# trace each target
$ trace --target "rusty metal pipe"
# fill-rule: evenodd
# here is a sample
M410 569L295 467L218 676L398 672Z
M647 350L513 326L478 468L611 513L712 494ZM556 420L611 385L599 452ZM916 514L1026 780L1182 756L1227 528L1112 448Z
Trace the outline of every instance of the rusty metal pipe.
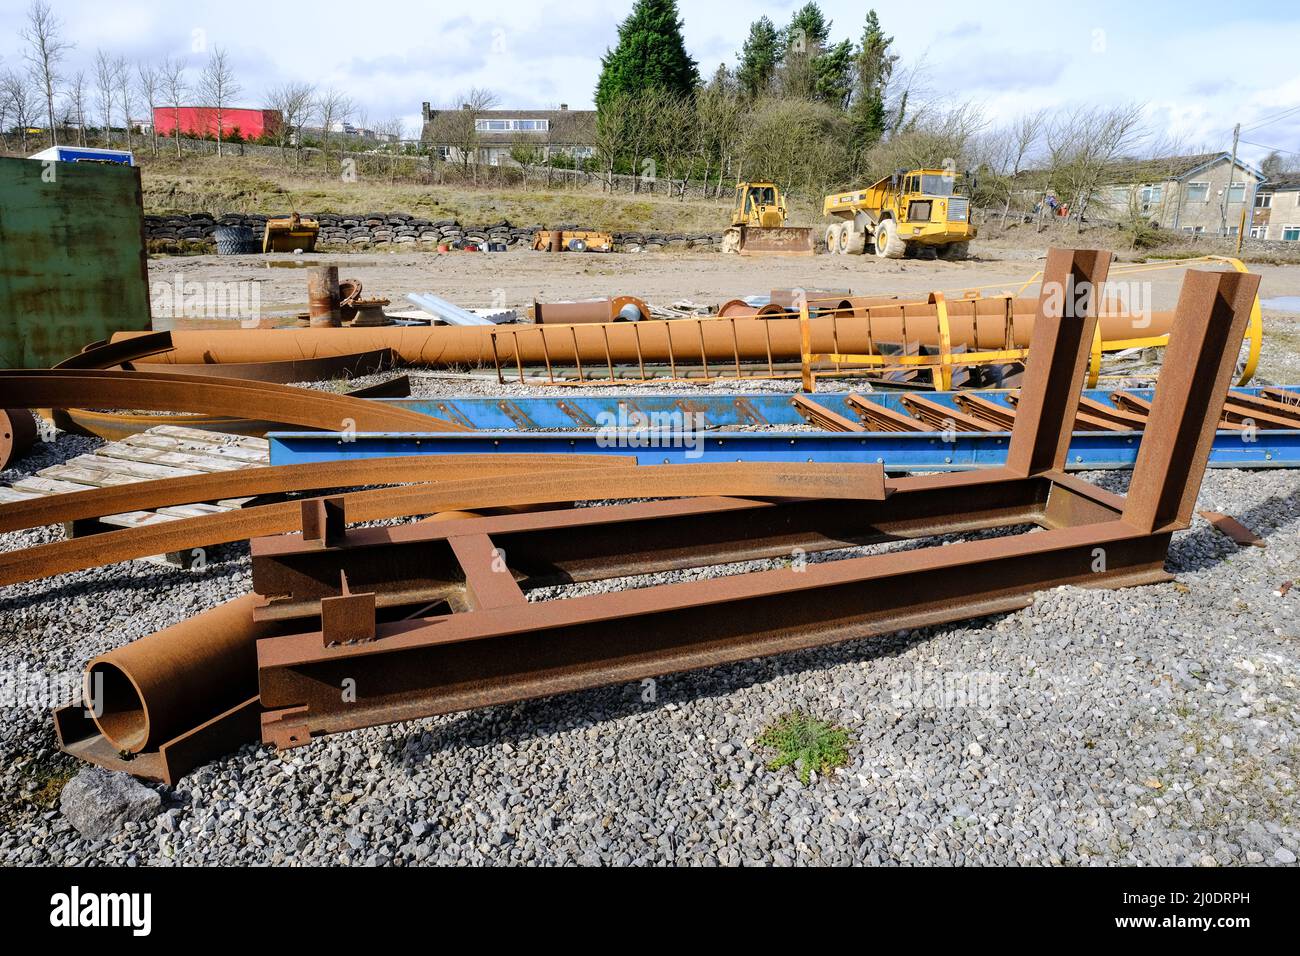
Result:
M321 266L310 269L307 276L308 288L309 322L312 328L337 328L341 326L341 300L337 266Z
M37 436L37 430L34 418L25 408L0 409L0 469L6 468L12 462L24 456L32 447Z
M428 367L511 365L518 359L525 365L616 362L624 363L698 360L702 349L710 360L764 362L770 357L776 362L798 361L802 353L799 324L796 320L749 318L655 320L627 323L556 326L302 329L174 331L174 350L139 362L138 367L147 369L155 363L173 363L285 361L304 356L319 357L391 348L405 364ZM866 353L878 342L902 342L938 346L938 325L933 305L873 307L872 318L819 316L810 320L813 353ZM997 300L956 301L949 305L951 346L998 350L1006 344L1006 315ZM1110 315L1100 317L1104 341L1161 335L1169 331L1172 312L1154 313L1149 323L1129 317ZM1011 324L1014 347L1027 347L1034 318L1033 313L1016 313ZM134 333L117 333L115 341Z
M93 720L100 731L118 750L133 753L155 749L218 714L257 694L256 640L274 634L274 626L253 621L257 598L249 594L93 659L86 667L87 704L93 704L98 696L99 708Z

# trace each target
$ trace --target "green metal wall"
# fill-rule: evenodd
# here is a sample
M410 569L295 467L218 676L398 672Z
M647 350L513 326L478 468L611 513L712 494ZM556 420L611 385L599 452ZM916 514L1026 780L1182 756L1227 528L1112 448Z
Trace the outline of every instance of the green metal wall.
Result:
M150 329L149 293L139 168L97 163L72 163L0 158L0 368L45 368L118 331Z

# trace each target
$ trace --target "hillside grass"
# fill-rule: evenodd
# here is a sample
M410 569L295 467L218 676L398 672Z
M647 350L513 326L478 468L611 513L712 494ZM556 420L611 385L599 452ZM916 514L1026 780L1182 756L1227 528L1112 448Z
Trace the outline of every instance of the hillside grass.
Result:
M480 225L504 219L521 226L570 222L605 230L704 233L720 232L726 225L727 203L629 194L606 194L593 187L545 189L544 184L531 187L479 186L396 181L360 172L355 181L345 181L338 173L283 165L277 161L244 157L141 157L145 213L166 214L205 211L217 215L228 212L273 214L291 211L344 213L401 212L432 219L453 218L464 224Z

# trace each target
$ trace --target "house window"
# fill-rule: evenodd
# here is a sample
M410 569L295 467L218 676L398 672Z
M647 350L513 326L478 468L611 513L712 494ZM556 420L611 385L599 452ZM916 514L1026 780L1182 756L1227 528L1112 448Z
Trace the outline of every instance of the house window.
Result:
M1189 182L1186 187L1186 197L1188 202L1203 202L1208 201L1209 195L1209 182Z
M1116 186L1112 188L1112 202L1115 204L1127 204L1129 197L1129 188L1125 186Z
M1282 237L1283 241L1300 241L1300 226L1287 226L1283 228Z
M1141 188L1140 195L1140 201L1145 206L1162 201L1163 189L1162 185L1148 185Z
M1258 226L1252 226L1249 231L1249 237L1252 239L1264 239L1266 236L1266 227Z
M1244 183L1232 183L1228 190L1228 203L1233 204L1239 204L1244 202L1245 196L1246 184Z
M1272 197L1272 193L1258 193L1255 198L1255 202L1254 204L1256 208L1271 208Z

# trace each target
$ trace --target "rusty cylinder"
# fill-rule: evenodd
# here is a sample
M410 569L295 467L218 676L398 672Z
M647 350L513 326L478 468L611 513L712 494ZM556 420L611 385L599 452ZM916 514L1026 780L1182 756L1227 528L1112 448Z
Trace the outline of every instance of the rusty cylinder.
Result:
M119 751L135 753L153 749L258 694L256 640L276 633L271 625L254 623L253 612L258 598L248 594L93 659L85 671L88 707L95 702L89 690L98 683L99 711L93 720L104 737Z
M308 278L309 323L311 327L324 328L337 328L341 326L340 286L337 266L321 266L309 269Z

